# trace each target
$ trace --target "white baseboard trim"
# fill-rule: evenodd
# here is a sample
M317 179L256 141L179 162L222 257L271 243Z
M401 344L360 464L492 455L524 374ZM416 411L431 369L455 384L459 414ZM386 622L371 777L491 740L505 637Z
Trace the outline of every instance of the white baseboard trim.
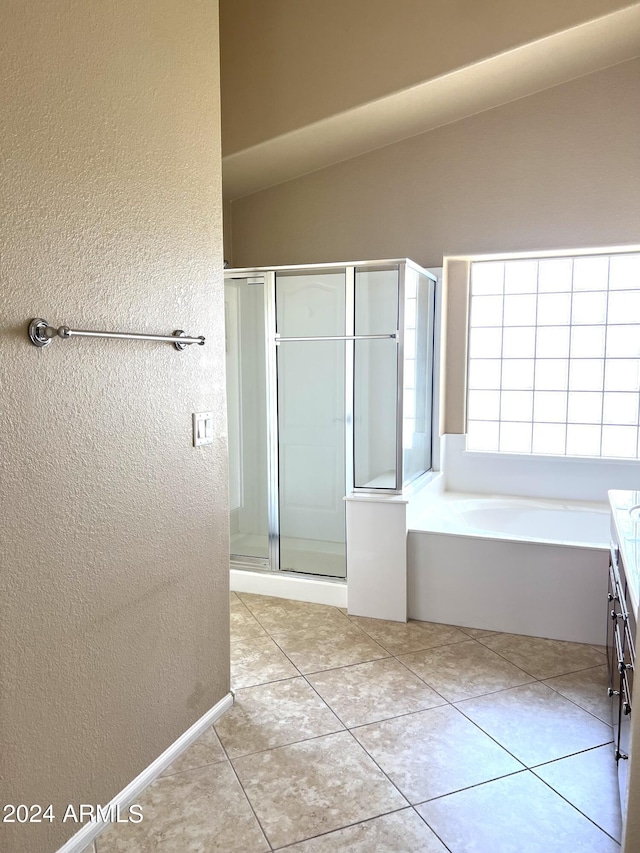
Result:
M119 808L121 812L125 812L129 805L135 802L139 796L175 759L195 741L227 710L233 705L234 698L231 691L181 735L162 753L109 802L106 808L111 807L115 810ZM86 824L62 846L56 853L81 853L110 823L101 821L93 821Z
M341 607L347 607L347 584L343 582L310 577L298 577L283 573L254 572L249 570L230 568L230 587L231 591L250 593Z

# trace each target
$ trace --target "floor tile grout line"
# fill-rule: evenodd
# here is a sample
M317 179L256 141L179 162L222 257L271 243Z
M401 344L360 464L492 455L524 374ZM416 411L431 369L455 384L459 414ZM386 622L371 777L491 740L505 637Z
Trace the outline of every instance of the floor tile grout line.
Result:
M600 666L606 663L606 658L603 663L593 664L573 670L565 671L549 676L540 677L528 671L521 665L515 663L503 653L487 645L480 639L473 638L479 643L501 657L508 662L525 672L537 681L570 675ZM553 640L552 642L572 642L570 641L557 641ZM514 635L513 636L525 637L528 635ZM531 637L531 639L547 639L543 638ZM587 644L574 644L577 645L589 645ZM485 639L491 639L490 637Z
M357 665L357 663L364 663L369 662L372 660L380 660L392 657L390 653L385 653L383 656L366 660L354 662L347 664L343 664L336 666L330 666L324 669L321 669L304 672L298 667L286 651L280 644L275 636L270 636L273 641L298 671L302 675L312 675L321 672L332 671L330 670L341 668L352 665ZM387 651L381 647L381 651Z
M484 696L492 695L509 690L535 683L537 679L522 670L523 674L527 676L530 680L517 685L513 685L509 687L505 687L461 699L447 699L443 694L438 691L436 687L425 678L413 670L400 658L395 658L402 664L413 674L440 696L448 703L453 705L457 702L481 698Z
M438 696L442 699L444 703L450 704L449 700L440 693L436 688L431 685L424 679L412 670L410 668L400 657L394 655L393 658L395 660L409 672L409 673L417 678L428 687Z
M239 687L232 684L232 688L237 691L242 690L249 689L269 684L274 684L283 681L291 680L299 677L303 674L299 672L298 670L296 674L284 676L280 678L275 678L272 680L262 681L252 684L243 685Z
M613 739L603 744L595 745L568 755L535 765L531 766L532 771L557 763L566 759L574 757L581 754L594 751L598 749L601 749L613 743Z
M511 660L482 641L482 639L467 634L461 626L451 626L465 633L465 640L458 640L454 642L445 643L440 646L431 646L426 649L420 649L410 652L392 652L384 646L381 647L389 653L386 657L373 660L383 660L391 658L396 660L415 676L436 693L441 696L438 692L428 681L417 674L406 665L404 661L400 660L400 655L405 656L412 654L416 654L422 651L429 651L433 649L442 648L465 642L467 638L475 642L491 651L532 679L533 680L522 685L516 685L516 687L526 686L526 684L539 683L543 683L551 690L583 711L589 714L595 719L606 724L602 719L585 708L567 697L551 686L546 684L545 681L552 678L558 678L597 668L604 664L595 664L576 670L560 673L554 676L549 676L545 679L535 676L516 664ZM325 670L317 670L313 672L303 673L291 659L279 644L274 636L266 628L264 629L278 647L307 682L313 688L307 678L309 676L338 669L346 668L350 666L357 666L364 663L369 663L374 661L362 661L331 667ZM475 721L470 719L461 709L457 708L456 703L443 697L443 704L450 705L462 713L464 717L472 723L482 732L496 743L501 748L527 769L531 769L522 762L498 741L482 729ZM351 727L347 726L343 719L325 702L327 706L336 716L349 732L354 728L360 728L367 725L374 725L378 723L384 722L389 719L396 719L416 713L420 713L420 711L409 712L392 717L370 723L366 723ZM456 700L456 702L470 701L488 695L492 695L509 690L516 689L513 687L509 687L487 693L461 700ZM377 644L381 646L380 642L363 628L355 623L347 614L341 614L344 616ZM485 639L489 639L493 636L499 635L505 632L495 632L495 634L487 635ZM591 648L591 644L575 644L578 645L589 645ZM421 710L423 711L430 710L430 708L426 708ZM561 760L561 757L552 760ZM441 705L430 707L443 707ZM340 612L339 608L333 608ZM600 651L596 649L593 651Z
M400 789L384 770L380 766L377 761L374 757L369 751L364 744L360 743L351 730L349 730L349 733L354 739L364 750L369 757L380 770L389 780L391 784L395 786L399 792L407 801L409 805L414 807L421 804L418 803L413 803L408 799L407 795L403 793ZM457 791L449 791L448 794L442 794L443 797L448 795L457 793ZM485 780L491 782L495 781L494 779ZM498 779L502 778L501 776L497 776L494 778ZM428 800L424 800L423 802L428 802ZM509 776L514 774L508 773ZM477 784L483 784L482 782ZM469 787L475 787L474 785ZM519 771L513 771L516 772L521 772ZM432 799L436 799L435 797Z
M523 687L537 682L531 681L525 683L508 687L500 688L475 695L457 699L448 699L444 697L444 701L454 706L459 702L468 701L472 701L476 699L480 699L488 696L492 696L515 689L519 687ZM427 686L431 687L434 691L436 689L428 682L424 679L422 679Z
M480 637L472 634L468 634L468 630L478 630L487 631L487 633L483 635L485 639L489 639L494 636L504 633L500 631L491 631L487 629L477 629L469 628L461 626L454 626L468 635L472 639L479 641Z
M492 740L497 745L509 755L523 767L523 769L529 769L528 766L511 751L502 744L492 735L484 730L480 725L461 710L456 704L452 703L452 706L466 719L476 727L481 732ZM474 700L465 700L469 702Z
M464 633L469 638L483 645L503 657L503 655L485 644L483 640L489 640L493 637L500 635L508 636L510 632L498 631L493 631L490 629L476 629L488 632L482 637L476 637L466 632L469 630L477 630L466 626L452 625L448 623L434 623L423 620L408 619L406 623L397 623L400 624L407 624L414 622L437 625L453 628ZM352 616L347 613L343 613L342 609L338 606L317 604L313 602L306 602L300 601L301 604L308 604L314 607L322 607L337 611L352 624L368 635L375 642L381 645L383 644L361 626L355 620L363 618L359 616ZM604 648L590 643L577 643L573 641L565 640L557 640L550 638L544 638L532 637L532 639L550 639L551 642L564 643L568 645L579 646L583 647L587 646L605 657L605 653ZM603 664L595 664L567 673L559 673L558 676L548 676L549 678L558 677L598 666ZM256 614L251 610L250 605L243 600L238 593L234 593L255 618L260 621ZM263 596L266 598L270 598L275 601L291 601L288 599L280 599L270 596ZM516 634L511 636L525 637L529 635ZM530 673L526 673L539 680L544 680ZM268 633L272 636L266 627L260 623L264 629ZM516 666L519 666L506 658L504 659ZM456 643L446 643L445 645L452 645ZM454 642L463 642L461 639ZM394 657L396 653L390 652ZM252 595L245 592L244 595ZM419 649L415 652L427 649ZM410 654L411 652L402 654Z
M519 758L495 737L485 730L481 725L466 714L458 706L459 703L450 703L468 720L472 723L483 733L492 740L526 769L531 771L533 767L537 767L551 762L576 755L589 750L613 742L608 740L606 743L595 744L583 750L578 750L577 752L566 755L559 756L555 759L551 759L547 762L540 762L539 764L529 765ZM475 701L473 700L461 700L464 701Z
M592 666L566 673L562 673L555 676L548 676L547 679L538 678L525 670L507 658L499 652L482 643L480 639L466 635L470 640L477 643L483 647L494 653L511 665L514 666L530 678L534 680L526 683L543 683L549 688L566 700L571 702L578 708L589 714L596 719L606 725L608 723L578 703L567 697L559 691L549 685L546 684L546 680L552 678L558 678L582 672L602 666L602 664L596 664ZM382 660L392 658L396 660L404 666L418 678L427 686L443 698L443 701L452 705L456 702L467 701L466 699L451 700L447 699L438 692L433 685L412 670L406 665L404 661L400 660L400 655L405 656L412 654L417 654L423 651L431 651L432 649L443 648L453 645L457 645L467 640L459 640L452 643L447 643L440 646L432 646L426 649L421 649L411 652L393 653L383 647L382 648L389 652L387 657L383 658L377 658L373 660ZM340 665L323 670L316 670L306 673L302 672L294 662L287 654L285 650L280 646L275 637L268 632L266 628L267 634L296 669L303 677L320 673L332 671L336 669L345 668L349 666L356 666L360 664L372 662L372 660ZM514 689L512 686L488 693L479 694L473 697L468 697L469 700L472 699L480 698L487 695L494 695L497 693L503 692L506 690ZM375 638L367 634L375 642L379 645L381 645ZM365 633L367 633L363 628L359 629ZM332 608L338 610L340 613L339 608ZM525 686L525 684L520 685L515 686ZM396 716L406 716L406 714ZM435 708L439 706L431 706ZM284 679L276 679L279 680L286 680ZM250 685L253 686L260 686L258 685ZM458 630L462 630L460 627ZM382 722L382 720L376 722Z
M524 773L532 774L538 780L542 782L557 796L563 800L598 829L614 841L620 847L620 842L584 812L547 782L538 775L532 767L524 767L523 769L472 785L414 804L413 808L417 811L418 806L446 798L462 792L498 781ZM430 829L430 825L423 815L417 812L423 819ZM564 759L554 759L551 763ZM601 747L593 747L586 751ZM576 752L574 755L581 754Z
M335 734L338 734L348 730L347 726L333 708L328 704L307 679L303 673L286 679L282 679L277 682L267 682L264 684L270 684L279 683L279 681L295 680L299 678L305 682L313 691L318 697L325 707L336 719L342 728L333 731L311 736L290 742L284 743L236 756L228 760L232 762L250 755L257 755L275 749L286 746L290 746L308 741ZM239 688L238 691L243 690L247 690L263 686L262 683L245 688ZM228 756L228 752L223 743L223 747ZM222 739L219 734L218 737L222 744Z
M530 769L530 772L534 774L536 778L548 787L552 792L558 796L574 809L598 829L620 846L620 842L585 812L581 810L578 806L557 790L548 782L537 774L534 769Z
M266 627L263 623L260 623L269 636L275 639L276 636L281 635L287 637L328 627L326 622L313 622L310 624L304 624L300 627L293 628L289 627L283 628L279 627L271 628ZM340 630L345 626L353 628L358 628L352 623L347 621L342 625L338 626L335 630Z
M401 790L397 784L392 780L387 772L382 768L378 762L370 753L362 743L360 743L351 730L347 730L355 743L363 750L365 754L381 772L387 780L406 802L408 807L412 805L405 794Z
M579 708L592 716L604 724L612 727L612 725L605 720L604 720L597 714L582 705L578 702L562 693L562 692L553 686L548 684L546 680L539 680L539 682L545 685L568 701L571 702ZM598 667L602 665L597 665L596 667L592 667L592 669L600 668ZM589 670L581 670L578 672L585 672ZM565 676L556 676L560 678Z
M458 794L467 791L487 785L528 772L532 772L529 768L523 767L523 768L501 775L469 785L463 787L458 789L423 800L412 805L416 809L420 806L447 798Z
M387 722L408 717L413 715L448 706L455 708L456 707L454 703L442 697L442 701L436 705L431 705L425 708L404 712L388 717L384 717L378 720L374 720L363 723L358 723L350 726L327 701L318 692L314 685L310 683L307 676L303 674L301 676L306 682L311 687L331 713L333 713L344 728L335 732L329 732L319 735L314 735L309 737L279 745L266 748L262 750L258 750L254 752L248 753L228 759L231 761L237 760L239 758L245 757L245 755L255 755L281 747L302 743L309 740L314 740L326 736L339 733L343 731L347 731L352 732L353 730L376 725ZM503 749L508 752L505 747L493 738L490 738L493 740ZM487 734L480 726L474 723L483 733L483 734ZM475 722L469 719L465 714L462 715L471 722ZM523 762L513 756L520 764ZM253 685L253 687L258 687L263 685ZM369 663L372 661L366 661L362 663ZM353 664L352 666L357 666L361 664ZM313 675L317 673L311 673L308 675ZM243 689L253 689L251 688L240 688ZM291 680L299 676L294 676ZM271 684L276 682L267 682ZM472 697L476 699L481 697ZM334 670L326 670L330 672ZM338 667L341 668L348 668L346 667ZM484 694L487 695L494 695L492 694Z
M341 733L345 731L353 732L354 730L389 722L447 706L456 707L454 703L445 700L440 704L398 714L393 716L354 725L349 725L339 715L308 681L305 676L297 676L293 678L302 678L316 694L329 712L333 714L341 725L340 729L268 746L263 749L256 750L231 757L227 748L216 730L216 734L225 753L225 757L217 761L209 762L161 776L159 779L168 778L184 773L226 762L233 762L246 757L257 755L277 749L295 745ZM614 741L606 741L569 754L534 765L528 766L514 755L510 753L525 769L534 770L580 754L604 747ZM507 752L510 752L505 747L465 714L462 715L477 726L480 730L494 741Z
M260 682L257 684L249 685L241 687L235 687L236 697L235 701L237 701L237 694L242 691L251 690L258 687L266 686L270 684L274 684L286 681L291 681L304 677L299 673L281 678L276 679L272 681Z
M428 828L439 838L426 819L417 811L417 807L433 801L452 796L462 791L496 782L502 779L518 775L527 771L544 784L551 792L569 805L577 812L605 835L618 844L615 838L590 817L539 775L537 771L552 764L598 749L606 748L610 742L594 745L566 756L562 756L531 766L527 766L500 743L496 738L484 731L480 725L468 717L457 705L454 701L447 700L425 679L409 668L400 657L438 649L460 644L468 639L477 642L483 647L488 649L533 679L529 684L536 683L541 683L560 696L602 723L602 719L546 683L545 679L535 677L476 638L468 635L462 640L446 643L441 646L431 646L427 649L419 649L414 652L395 653L391 652L363 629L356 625L362 633L366 635L375 643L389 653L381 658L377 658L367 661L359 661L330 668L307 673L303 673L278 643L275 638L240 599L241 603L250 613L265 634L247 639L254 640L260 639L264 636L268 636L291 664L296 673L282 678L278 678L273 681L262 682L237 689L242 690L248 690L270 684L275 684L285 681L292 681L297 678L302 678L318 697L322 703L334 716L337 722L344 727L337 731L316 735L288 744L283 744L279 747L271 747L231 759L227 749L216 731L225 758L218 761L209 762L195 767L177 771L159 779L165 778L170 779L182 774L196 771L222 764L226 761L230 765L245 798L247 800L269 850L283 850L297 844L328 835L335 832L372 821L390 814L411 810L418 815ZM381 773L407 804L397 808L346 825L278 847L271 843L265 831L246 790L235 767L234 762L246 757L253 756L279 748L283 748L342 733L347 731ZM500 748L513 757L522 768L478 783L425 800L420 803L410 803L405 795L384 770L363 744L359 742L353 731L369 725L374 725L442 707L448 706L456 709L461 715L475 726L487 737L495 742ZM364 723L349 727L318 692L309 679L316 675L327 672L387 660L395 660L405 668L410 674L428 687L438 696L442 697L442 704L437 705L415 711L410 711L370 723ZM527 686L523 684L505 688L465 699L455 701L462 703L514 689ZM600 667L604 664L594 664L582 669L549 677L549 679L560 678ZM94 849L99 850L97 841ZM446 849L450 849L439 839ZM347 618L346 614L341 614ZM458 629L464 633L463 629Z
M277 646L280 650L302 676L305 675L295 663L285 650L280 644L275 636L265 628L268 635ZM340 612L339 608L331 608L335 609ZM302 628L301 631L307 630L306 628ZM323 671L322 669L317 671Z
M400 654L409 654L414 652L393 652L385 646L382 641L377 638L354 620L370 617L352 616L347 615L347 618L357 627L369 636L373 641L382 646L393 656ZM408 619L406 623L398 622L394 624L407 625L412 622L416 622L420 624L424 624L435 625L444 627L453 628L459 631L464 632L463 628L445 623L439 623L427 622L423 620ZM466 634L463 639L445 643L434 646L430 646L425 649L422 648L413 650L416 652L425 651L431 648L438 648L442 646L451 645L463 642L467 639L476 639ZM389 620L376 620L384 622Z
M264 628L266 635L274 644L277 648L285 657L294 668L299 675L304 675L297 666L277 642L273 636ZM288 678L295 677L297 676L288 676L285 678L279 679L275 679L275 681L285 680ZM250 685L253 686L260 686L258 685ZM271 682L264 682L267 683L273 683Z
M593 750L610 746L614 741L612 739L607 741L595 744L582 750L576 750L576 751L551 760L528 766L528 768L534 772L538 769L560 761L572 758L587 752L593 751Z
M313 684L310 683L309 678L316 674L324 672L329 672L333 670L344 669L361 665L365 663L372 663L376 660L381 660L394 659L406 669L410 673L421 681L438 695L443 696L426 680L420 676L406 665L404 661L399 659L401 654L405 656L414 652L394 652L384 646L381 647L388 652L388 656L368 661L360 661L352 663L339 665L323 670L319 670L312 672L302 672L285 651L279 644L273 634L265 628L265 630L274 642L283 653L291 662L292 664L304 679L307 684L313 689L323 703L336 717L339 721L352 736L378 768L389 781L399 792L404 798L406 800L405 796L390 778L366 749L357 739L353 734L352 729L356 729L368 725L374 725L378 722L384 722L387 720L397 719L405 716L409 716L414 713L420 713L422 711L430 710L435 707L442 707L442 705L434 706L416 711L411 711L406 713L395 715L392 717L388 717L383 720L360 724L356 726L348 726L340 716L322 696L318 693ZM543 683L557 694L568 701L569 701L579 709L585 711L600 722L604 722L596 715L592 713L587 709L565 696L553 687L545 683L545 679L533 675L522 668L495 650L481 642L479 638L466 635L469 639L473 640L496 654L508 663L521 671L525 675L533 680L526 683L530 684L538 682ZM533 768L526 765L522 762L493 737L486 732L476 723L472 720L458 708L455 710L459 710L463 717L468 720L484 734L492 740L502 749L513 757L523 768L505 776L494 777L496 778L488 781L477 784L488 784L491 782L501 778L506 778L506 776L516 775L527 771L535 776L535 778L545 782L535 772ZM604 833L614 841L614 843L617 843L615 839L594 821L582 812L569 800L564 797L552 788L552 786L545 783L555 794L563 799L574 809L580 814L587 818L594 826ZM591 664L593 665L569 672L547 677L548 678L558 678L567 675L571 675L573 674L602 666L602 664ZM442 648L463 642L461 639L456 642L443 644L442 646L432 646L427 649L420 649L414 651L416 653L423 651L427 651L438 648ZM563 760L572 756L562 756L548 762L544 762L540 765L535 765L535 767L541 767L554 762ZM475 697L469 697L470 699L477 698L481 696L490 695L512 689L510 686L497 691L491 691L490 693L480 694L480 696ZM571 755L575 755L605 746L607 744L598 744L600 745L590 747L585 750L580 750L576 753L572 753ZM425 819L417 812L415 806L419 804L409 804L409 807L413 809L429 828L433 833L433 830ZM355 626L357 627L371 638L377 645L383 645L376 638L371 635L364 629L359 626ZM452 707L456 707L454 703L442 696L443 704L444 705L451 705ZM304 742L304 740L309 740L316 739L316 737L321 737L324 735L319 735L312 738L307 738L302 741L297 741L297 743ZM356 826L367 821L359 821L353 824L349 824L348 826ZM453 793L458 793L456 792L450 792L450 794L446 794L441 796L449 796ZM284 849L293 845L286 845L286 846L278 849ZM303 840L306 841L313 837L321 837L319 836L312 836L309 838ZM369 818L366 820L371 820L375 818ZM320 835L325 835L329 833L323 833ZM337 831L339 830L331 830L331 832ZM515 685L518 686L526 686L524 685ZM432 798L436 800L440 798ZM402 809L393 811L401 811ZM348 827L340 827L344 829ZM301 842L293 842L297 844ZM464 700L456 700L459 701L466 701ZM477 786L469 786L471 787L478 787ZM443 843L441 839L439 840Z
M252 757L276 750L298 745L321 739L325 737L329 737L349 731L345 726L343 728L333 731L311 736L293 741L273 745L265 748L235 756L229 759L231 763L250 757Z
M315 669L305 672L301 670L301 674L308 676L316 675L341 669L345 669L351 666L357 666L363 664L392 659L392 655L386 654L382 657L368 658L346 664L340 664L338 665L320 669Z
M340 615L350 623L352 622L347 615L342 613L339 607L331 605L326 605L316 604L312 602L307 602L301 601L297 603L305 605L310 605L314 607L328 608L336 611L340 613ZM260 619L258 615L251 609L250 605L245 603L242 598L240 600L249 611L251 614L259 623L267 633L272 634ZM269 597L276 601L284 601L289 602L298 600L292 599L280 599L273 597ZM266 605L267 609L271 605ZM300 630L305 630L304 628Z
M423 651L428 651L432 649L447 647L451 645L457 645L472 639L474 639L466 635L461 639L454 640L418 648L408 651L394 651L384 645L382 641L376 639L364 629L360 628L371 639L386 650L392 656L396 657L400 655L416 654ZM431 624L441 624L439 623L428 623Z
M205 763L175 771L171 773L163 773L154 780L159 782L164 779L169 779L179 775L219 764L229 763L230 761L225 752L225 757L216 761L205 762ZM220 746L224 749L222 742ZM218 738L220 740L219 735Z
M527 676L530 680L519 685L515 685L512 687L507 687L470 697L467 699L476 699L486 695L490 695L534 683L540 680L523 669L497 653L496 654L501 658ZM417 654L427 651L434 651L438 649L447 647L450 645L459 645L460 642L448 644L445 646L440 646L419 650L415 652L404 653L400 656L396 656L396 659L402 664L411 672L428 686L436 692L438 692L436 688L425 679L409 667L402 657L407 657L412 654ZM450 700L443 696L446 702L453 705L457 702L466 701L465 699ZM470 638L488 650L493 651L474 638Z
M323 737L327 737L336 734L341 734L343 731L348 733L352 739L374 764L377 767L387 780L406 802L406 806L403 806L402 809L395 809L393 812L412 807L411 804L399 788L390 778L386 772L382 769L378 763L370 754L366 749L357 739L339 716L324 699L315 688L308 680L305 675L301 673L301 674L305 681L311 688L328 710L332 712L344 727L341 732L326 733L322 735L314 736L294 743L303 743ZM382 814L380 815L375 815L362 821L358 821L349 825L353 826L375 818L383 816ZM320 837L318 836L312 836L293 843L300 843L303 841L307 841L314 837ZM295 744L284 744L280 747L273 747L270 749L283 748L293 745ZM242 787L247 799L249 799L247 792ZM229 759L230 763L233 765L234 759ZM268 842L270 843L266 833L263 831ZM260 754L260 752L255 753L250 753L250 755ZM285 849L283 848L272 848L270 849ZM269 750L263 750L261 752L271 751ZM246 756L240 756L237 758L243 758ZM348 828L346 827L340 827L338 829ZM316 673L308 673L311 675ZM383 813L388 814L392 812ZM326 835L328 833L322 833ZM239 779L240 784L242 784ZM338 830L330 830L334 831Z
M348 731L370 725L376 725L389 720L393 720L441 707L450 704L447 700L442 699L442 703L413 711L404 712L399 714L396 714L391 717L385 717L379 720L375 720L365 723L351 725L347 724L344 720L319 693L313 684L311 684L305 676L307 682L312 689L317 693L319 697L336 716ZM353 665L358 667L359 664ZM313 673L309 675L317 674Z
M368 640L372 642L389 656L394 655L383 644L376 640L362 628L349 620L349 624L360 633ZM293 632L294 634L306 631L311 631L316 627L322 627L320 626L308 626L298 630L297 632ZM276 635L271 632L270 637L279 645ZM287 636L291 636L289 633Z
M419 813L415 804L410 807L413 811L422 821L438 840L442 845L444 849L448 853L453 853L452 849L447 845L443 839L433 827L429 823L424 816Z
M347 727L349 731L353 731L371 726L376 726L384 723L389 722L434 710L449 706L453 707L452 703L448 702L447 700L443 700L443 702L437 705L434 705L414 711L411 711L393 715L392 717L386 717L382 719L350 726Z
M466 642L474 642L489 651L495 654L509 664L517 669L533 681L545 682L550 679L564 677L600 667L602 663L594 664L581 668L560 673L556 675L541 677L535 675L529 672L520 665L509 659L505 655L486 645L479 639L468 635L462 640L458 640L407 651L393 651L383 646L389 653L389 655L397 659L406 666L405 662L399 658L436 650L462 644ZM383 644L372 636L371 638L380 645ZM414 671L407 667L412 672L417 675Z
M272 849L275 851L287 850L296 845L327 836L333 833L342 831L389 815L398 813L402 811L407 811L411 809L411 805L407 805L400 808L389 811L358 821L353 822L340 827L300 839L279 847Z
M326 706L338 719L344 727L346 731L350 729L349 728L343 719L330 705L319 692L315 686L309 680L307 676L303 676L306 682L309 686L316 694L318 697Z
M551 676L547 676L543 678L536 676L526 670L521 666L515 663L504 655L481 642L478 638L476 642L493 652L510 664L529 676L534 681L528 682L530 684L535 682L543 684L550 689L557 693L565 699L606 725L606 721L602 720L599 716L564 694L559 690L546 682L556 678L564 678L570 675L574 675L594 669L596 669L606 664L606 661L576 670L561 673ZM524 684L515 686L526 686ZM469 698L480 698L479 696ZM588 645L586 644L576 644L579 645ZM467 701L465 700L455 700L458 701Z
M502 658L507 662L514 666L536 681L543 681L547 679L566 676L598 667L604 664L594 664L543 678L530 673L521 666L515 663L500 652L483 643L483 638L473 637L465 632L463 627L450 625L447 623L425 623L427 624L442 625L446 627L452 627L465 634L465 638L423 648L415 649L411 651L393 651L386 646L378 639L353 620L363 618L361 617L351 617L345 616L354 626L358 628L364 633L373 641L387 651L389 656L397 658L402 655L416 654L423 651L429 651L433 649L446 647L459 644L470 640L475 642ZM484 639L488 640L495 636L504 635L506 632L495 632L485 637ZM564 642L580 646L588 646L592 648L591 644L572 643L572 641L560 641L552 640L552 642ZM277 642L276 637L265 628L265 630L274 641ZM319 605L336 609L340 612L339 608L334 607L331 605ZM408 620L411 621L421 622L423 620ZM545 638L532 638L535 639L547 639ZM525 635L513 635L516 636L527 636ZM287 653L282 649L283 653Z
M569 697L566 696L559 691L554 690L559 696L572 704L580 710L588 714L603 725L607 726L612 729L613 728L612 724L604 720L592 711L582 705ZM545 682L538 682L543 684ZM553 690L555 688L548 688Z
M270 634L266 627L254 612L246 605L244 605L247 609L251 615L265 632L269 637L271 635Z
M230 758L222 740L219 738L222 747L231 767L233 773L236 778L244 796L248 803L268 846L271 852L274 848L259 818L248 794Z
M556 678L561 678L572 675L576 675L580 673L606 665L606 660L600 663L574 669L554 675L541 677L537 676L534 676L537 680L542 681L550 680Z
M598 668L603 664L598 664L592 667L588 667L584 669L545 678L539 678L532 675L506 658L503 659L515 666L532 679L531 681L509 688L505 688L486 694L482 694L475 697L469 697L469 700L480 698L485 695L491 695L520 687L524 687L536 683L541 684L548 688L584 712L605 725L611 725L584 706L564 694L559 690L546 682L555 678L563 678L568 675L572 675ZM459 702L468 701L467 699L453 700Z
M588 709L563 694L557 689L545 683L550 678L558 678L597 668L603 664L598 664L581 670L577 670L555 676L550 676L546 679L538 678L520 667L499 653L481 643L474 638L468 638L472 641L476 642L494 653L508 663L518 669L531 680L522 684L504 688L486 693L482 693L475 696L452 700L447 699L431 684L407 665L401 658L410 655L460 644L467 641L460 641L445 644L441 646L435 646L410 652L394 653L389 652L385 657L359 661L346 664L342 664L319 670L314 670L310 672L303 672L287 654L285 650L279 645L275 637L268 635L298 672L304 677L330 671L373 662L379 660L395 659L427 686L443 698L444 702L451 704L472 699L480 698L487 695L491 695L535 683L540 683L552 690L563 698L601 722L607 726L607 723ZM287 677L264 683L272 683L297 676L287 676ZM244 689L255 686L260 686L260 683L255 685L246 685Z
M305 681L314 691L329 711L333 713L344 728L335 732L326 732L320 735L315 735L305 738L287 743L274 746L237 756L233 759L229 758L230 762L251 755L257 755L275 749L298 744L347 731L353 735L353 730L375 725L399 719L443 707L448 706L454 707L461 713L463 717L474 725L483 734L489 738L521 765L521 769L514 771L515 774L527 770L534 772L534 768L541 767L588 751L606 746L610 741L594 745L567 755L559 756L546 762L543 762L537 765L528 765L520 759L508 749L498 740L493 736L487 732L475 721L468 716L452 702L443 698L443 702L438 705L432 706L415 711L411 711L378 720L372 721L365 723L349 726L344 720L318 692L312 683L310 683L305 675L301 675ZM387 777L389 778L366 748L355 738L356 742L360 744L367 754ZM491 693L482 695L494 695L498 692L506 692L502 690ZM505 688L505 690L510 690L515 688ZM514 775L512 772L504 775ZM457 700L460 701L472 701L470 700ZM494 778L505 778L503 776ZM476 784L485 784L483 782ZM482 698L480 697L471 697L474 698ZM357 663L352 666L357 666Z

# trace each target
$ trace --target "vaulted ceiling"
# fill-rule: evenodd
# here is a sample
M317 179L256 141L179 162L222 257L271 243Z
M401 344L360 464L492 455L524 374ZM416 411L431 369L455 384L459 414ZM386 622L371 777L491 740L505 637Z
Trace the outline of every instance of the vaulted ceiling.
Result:
M438 0L272 0L221 0L221 61L223 128L223 186L226 199L238 198L282 182L640 55L640 4L614 0L539 0L534 4L524 0L461 0L446 3Z

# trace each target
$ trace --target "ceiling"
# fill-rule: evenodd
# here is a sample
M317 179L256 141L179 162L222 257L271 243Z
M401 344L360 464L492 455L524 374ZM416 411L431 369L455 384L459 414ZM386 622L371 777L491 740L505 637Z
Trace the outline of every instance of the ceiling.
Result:
M226 199L238 198L410 137L630 59L640 56L640 3L517 47L283 134L223 157L223 188Z

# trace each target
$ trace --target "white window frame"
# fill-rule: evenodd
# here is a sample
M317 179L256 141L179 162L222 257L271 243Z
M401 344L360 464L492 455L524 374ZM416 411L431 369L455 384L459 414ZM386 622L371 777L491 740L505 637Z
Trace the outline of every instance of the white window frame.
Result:
M633 263L640 265L640 246L566 252L475 257L470 258L467 375L466 387L468 451L541 456L582 457L636 461L640 458L640 310L630 323L612 322L609 317L611 304L621 306L625 301L640 305L640 268L633 287L619 287L620 280L611 277L612 261L618 271L627 256L633 256ZM536 274L535 287L505 290L504 281L500 293L473 291L474 266L488 262L504 265L503 270L516 269L518 263L535 264ZM473 333L487 329L486 341L495 341L499 329L500 353L486 361L499 363L499 379L492 383L487 379L476 380L479 356ZM571 265L571 286L556 290L540 290L540 264L548 261ZM607 269L606 287L576 284L576 261L582 271L589 269L589 259ZM538 322L540 308L561 294L557 303L568 302L569 322ZM615 347L608 336L615 327L638 326L638 347L633 353L622 346ZM564 336L558 331L558 338L567 337L566 351L554 361L543 348L544 356L538 352L539 340L553 338L552 329L568 330ZM477 305L489 305L491 296L496 296L494 310L501 304L502 315L499 322L494 318L485 325L473 322ZM609 379L619 371L616 362L637 371L638 380L632 391L618 387L622 379ZM566 380L548 388L538 376L561 362L566 364ZM537 417L546 394L547 402L566 402L564 415L556 413L552 421ZM581 305L592 309L599 302L604 305L604 318L577 322L576 309ZM520 404L531 404L530 414L509 420L506 416L505 401L516 402L519 394ZM528 321L513 325L505 322L506 304L530 311ZM505 355L505 343L507 339L519 347L518 334L535 342L523 355ZM602 367L602 380L583 387L575 377L588 366L598 370ZM505 364L516 375L524 376L523 368L532 372L519 388L504 375ZM478 417L480 402L484 399L494 407L490 417ZM581 355L576 343L579 337L589 343L594 348L591 358L588 348ZM479 440L478 424L486 424L488 441ZM541 439L545 430L557 440L546 447ZM596 329L602 329L600 349L595 353ZM620 423L619 415L625 405L631 409ZM503 441L507 424L513 441ZM592 436L593 440L576 440L580 437ZM564 434L564 446L560 446L559 437ZM530 432L530 442L525 439L527 428ZM622 447L623 453L610 452ZM578 404L586 407L579 413Z

